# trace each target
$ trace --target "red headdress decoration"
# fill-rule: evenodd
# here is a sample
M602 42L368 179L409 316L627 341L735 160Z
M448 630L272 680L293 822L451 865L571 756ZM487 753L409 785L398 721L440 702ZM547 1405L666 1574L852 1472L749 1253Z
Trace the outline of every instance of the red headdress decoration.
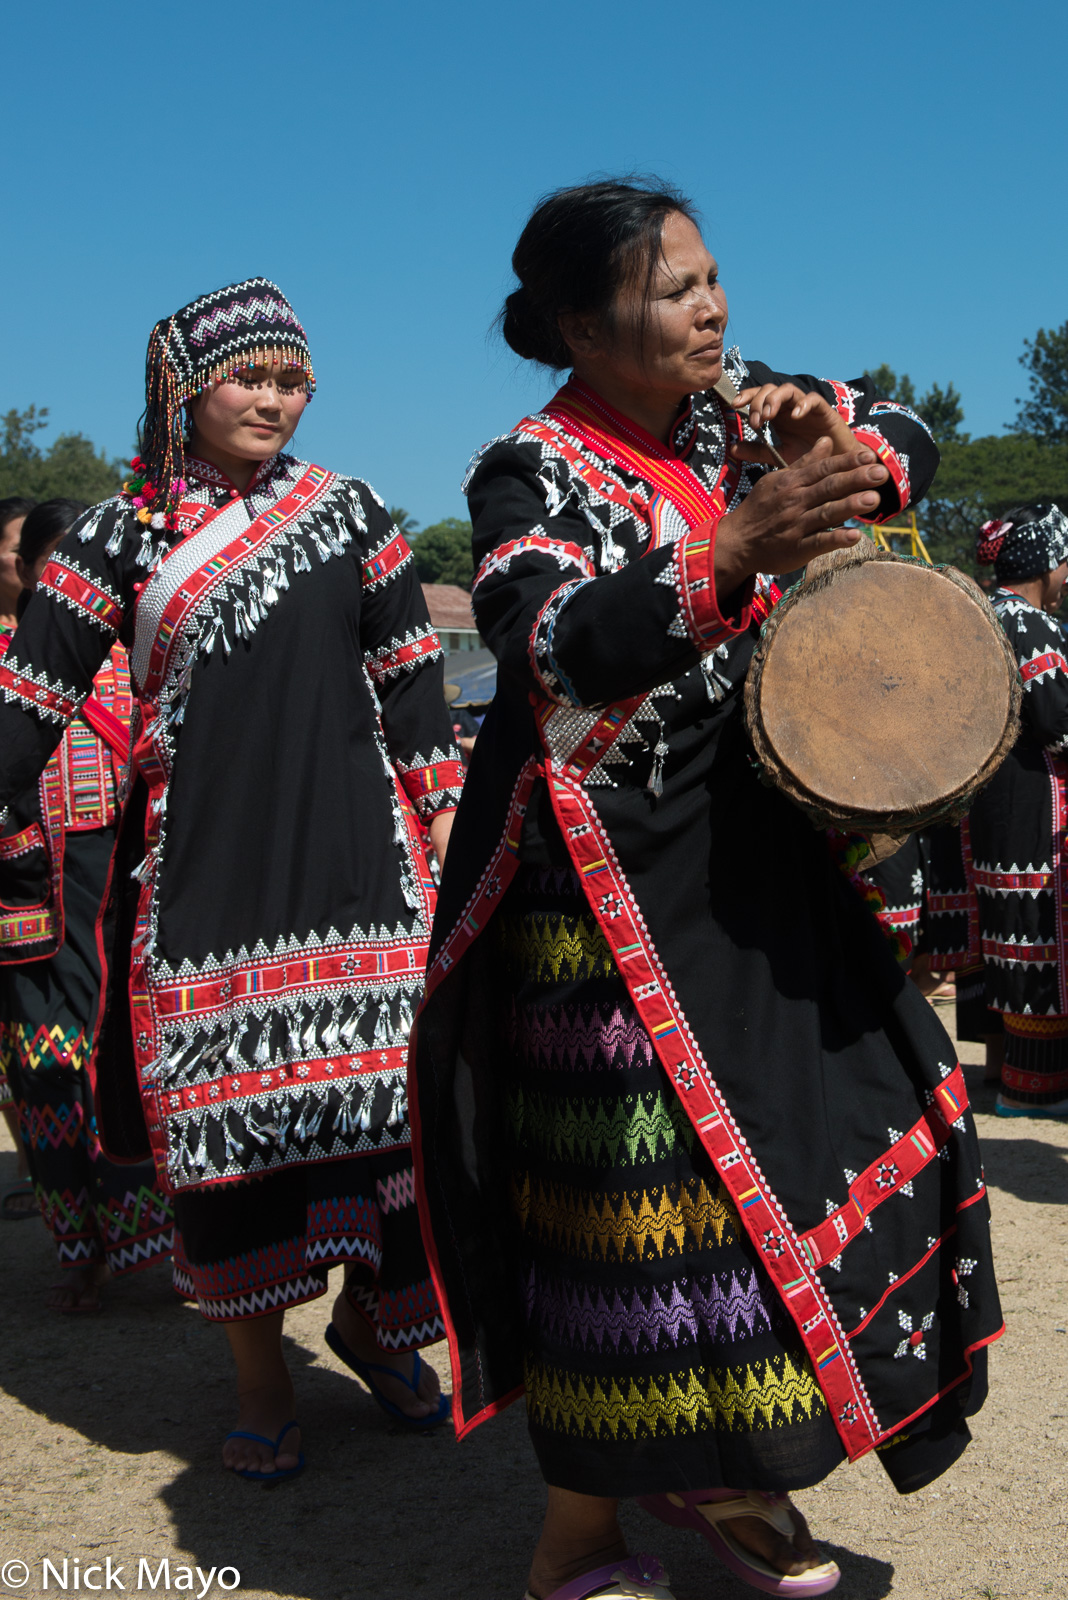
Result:
M981 526L976 555L977 561L981 564L993 564L1002 550L1006 535L1014 524L1010 521L1004 521L996 518L987 521Z

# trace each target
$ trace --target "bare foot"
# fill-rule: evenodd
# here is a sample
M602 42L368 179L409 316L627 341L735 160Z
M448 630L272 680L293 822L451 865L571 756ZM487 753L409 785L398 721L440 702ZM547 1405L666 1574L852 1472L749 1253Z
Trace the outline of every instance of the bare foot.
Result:
M47 1308L60 1313L99 1312L102 1308L98 1287L108 1276L107 1268L100 1264L91 1267L75 1269L66 1272L61 1280L50 1287L46 1295L45 1304Z
M279 1384L251 1389L239 1394L239 1411L235 1429L260 1435L267 1441L277 1440L282 1430L294 1417L295 1399L292 1383L287 1379ZM223 1465L234 1471L249 1470L266 1474L295 1469L299 1464L301 1437L299 1428L293 1428L286 1434L276 1455L270 1444L242 1438L227 1438L223 1446Z
M367 1320L353 1308L342 1290L335 1301L332 1310L332 1321L347 1346L362 1361L394 1369L410 1381L414 1374L415 1360L413 1352L388 1352L381 1349ZM421 1365L417 1394L404 1382L392 1379L382 1372L374 1373L374 1381L383 1396L406 1415L416 1419L431 1415L438 1407L441 1392L439 1379L431 1366L425 1360Z
M816 1546L810 1534L805 1518L798 1509L789 1503L786 1508L794 1524L795 1532L792 1539L788 1539L768 1523L756 1516L739 1516L719 1525L745 1550L759 1557L776 1570L786 1575L797 1576L824 1563L826 1559Z

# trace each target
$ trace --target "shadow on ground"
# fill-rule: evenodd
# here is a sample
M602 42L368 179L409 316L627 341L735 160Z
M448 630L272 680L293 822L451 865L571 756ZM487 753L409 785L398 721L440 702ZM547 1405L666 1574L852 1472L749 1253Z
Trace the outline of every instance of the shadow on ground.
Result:
M1028 1202L1043 1204L1068 1204L1068 1142L1045 1143L1033 1138L1002 1138L986 1136L981 1141L984 1167L988 1184ZM1068 1125L1064 1137L1068 1141Z

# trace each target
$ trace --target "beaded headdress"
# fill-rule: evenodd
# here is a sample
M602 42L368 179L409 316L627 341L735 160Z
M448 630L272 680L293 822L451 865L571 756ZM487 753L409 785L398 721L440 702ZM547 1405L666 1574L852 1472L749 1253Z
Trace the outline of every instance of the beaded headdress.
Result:
M996 577L999 583L1021 582L1047 575L1068 558L1068 516L1056 505L1049 502L1037 502L1010 509L1003 519L992 519L981 526L977 547L977 561L982 564L994 564Z
M125 487L135 503L140 521L170 527L174 504L184 488L185 452L182 406L215 384L232 379L244 369L277 357L286 366L303 371L308 397L314 392L315 380L306 334L289 302L273 282L258 276L200 297L155 325L150 337L146 361L146 405L139 431L140 454L132 463L136 475Z

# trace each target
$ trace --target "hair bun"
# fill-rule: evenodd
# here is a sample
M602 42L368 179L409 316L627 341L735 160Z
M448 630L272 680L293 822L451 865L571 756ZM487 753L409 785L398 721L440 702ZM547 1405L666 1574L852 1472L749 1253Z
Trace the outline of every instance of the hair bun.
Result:
M1005 521L995 518L988 521L981 526L979 539L977 544L976 559L981 564L993 564L1002 550L1006 535L1014 525L1011 521Z
M523 359L536 359L531 324L534 320L530 298L525 286L521 286L506 297L501 327L504 338L510 347Z

